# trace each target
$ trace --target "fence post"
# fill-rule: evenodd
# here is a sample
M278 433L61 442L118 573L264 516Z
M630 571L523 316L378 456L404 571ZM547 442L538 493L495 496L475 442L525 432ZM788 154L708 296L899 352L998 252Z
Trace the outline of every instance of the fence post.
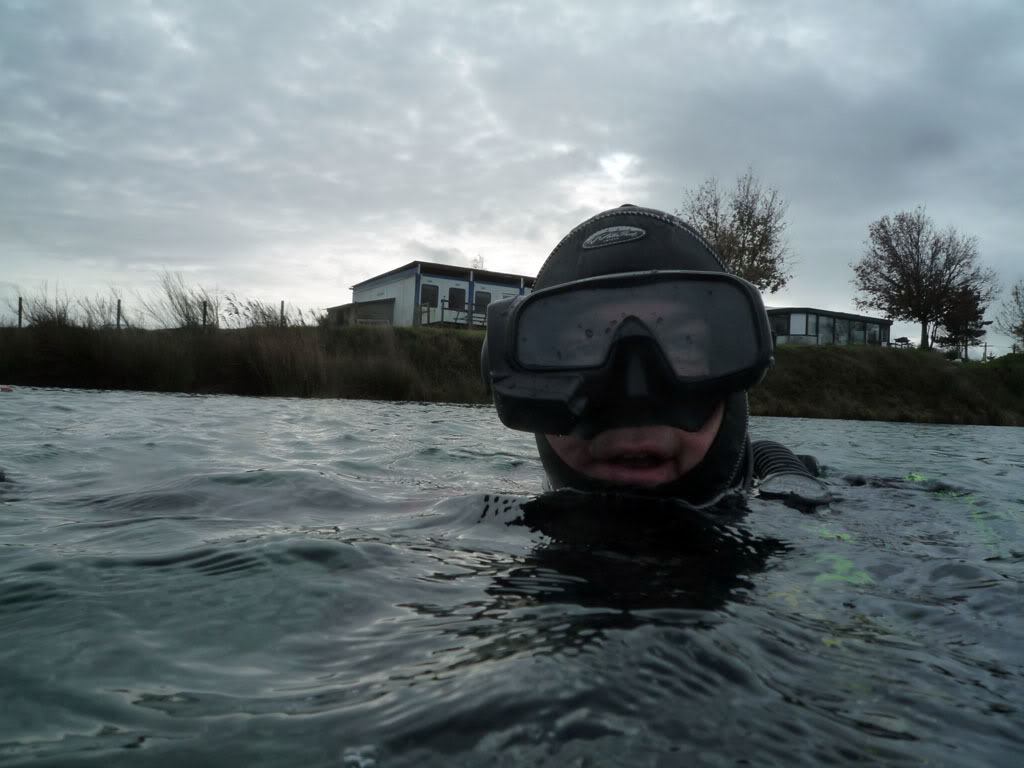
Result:
M281 300L280 307L280 326L283 327L285 326L285 304L284 300Z
M116 327L119 331L121 327L122 309L121 298L117 299L116 320Z
M18 327L22 329L23 307L23 299L20 295L18 301Z
M202 326L204 330L207 324L207 302L204 298L202 301Z

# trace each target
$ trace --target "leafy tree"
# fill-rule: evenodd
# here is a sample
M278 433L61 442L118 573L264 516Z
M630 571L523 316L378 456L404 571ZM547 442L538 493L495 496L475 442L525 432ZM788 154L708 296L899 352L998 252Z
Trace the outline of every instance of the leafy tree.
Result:
M964 360L968 360L968 347L979 345L986 332L986 327L992 323L983 319L986 308L978 291L972 288L966 288L953 298L935 327L934 339L939 345L956 351L958 357ZM944 330L944 335L938 335L938 329Z
M930 348L929 325L939 322L968 291L976 293L979 306L989 304L998 290L998 281L994 270L983 268L978 262L976 237L962 235L952 226L940 232L921 206L911 212L902 211L892 217L884 216L870 225L866 251L860 262L852 266L855 272L854 285L865 297L854 299L858 308L880 310L893 319L921 323L921 348Z
M708 178L695 190L686 190L682 207L676 213L704 236L733 273L750 281L763 291L774 293L784 287L791 277L785 216L788 204L774 187L764 188L749 168L738 180L733 190L723 194L715 177Z
M1020 279L1011 289L1009 298L1004 301L996 317L995 325L998 330L1014 339L1015 344L1024 345L1024 279Z

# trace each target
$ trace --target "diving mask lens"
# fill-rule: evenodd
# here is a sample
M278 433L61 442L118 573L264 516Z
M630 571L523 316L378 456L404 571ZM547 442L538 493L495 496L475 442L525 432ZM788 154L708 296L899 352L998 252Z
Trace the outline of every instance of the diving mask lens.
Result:
M758 337L744 286L725 280L693 280L681 275L661 274L657 280L650 274L646 278L580 281L568 289L534 294L522 303L517 319L514 357L523 368L536 371L595 369L605 364L614 345L627 338L647 335L657 343L677 378L684 380L711 380L749 366L757 357Z

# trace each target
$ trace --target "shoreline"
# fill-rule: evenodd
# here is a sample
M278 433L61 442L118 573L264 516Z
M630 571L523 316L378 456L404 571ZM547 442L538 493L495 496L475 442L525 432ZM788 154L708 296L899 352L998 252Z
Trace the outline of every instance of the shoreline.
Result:
M167 330L54 328L0 328L0 380L4 385L197 394L333 398L489 404L480 376L481 330L349 326L340 328L297 327L226 330L195 329ZM776 348L776 365L750 393L751 415L960 425L1024 426L1024 354L1008 355L986 362L953 363L938 352L865 346L784 346Z

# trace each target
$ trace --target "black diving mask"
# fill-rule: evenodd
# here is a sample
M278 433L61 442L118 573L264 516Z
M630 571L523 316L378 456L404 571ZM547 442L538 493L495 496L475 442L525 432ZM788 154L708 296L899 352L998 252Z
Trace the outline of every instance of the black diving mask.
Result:
M617 273L578 280L489 304L481 370L502 422L510 428L544 434L571 434L585 438L614 427L663 424L694 432L700 429L727 395L755 385L773 363L773 347L766 313L757 287L729 273L675 270Z

